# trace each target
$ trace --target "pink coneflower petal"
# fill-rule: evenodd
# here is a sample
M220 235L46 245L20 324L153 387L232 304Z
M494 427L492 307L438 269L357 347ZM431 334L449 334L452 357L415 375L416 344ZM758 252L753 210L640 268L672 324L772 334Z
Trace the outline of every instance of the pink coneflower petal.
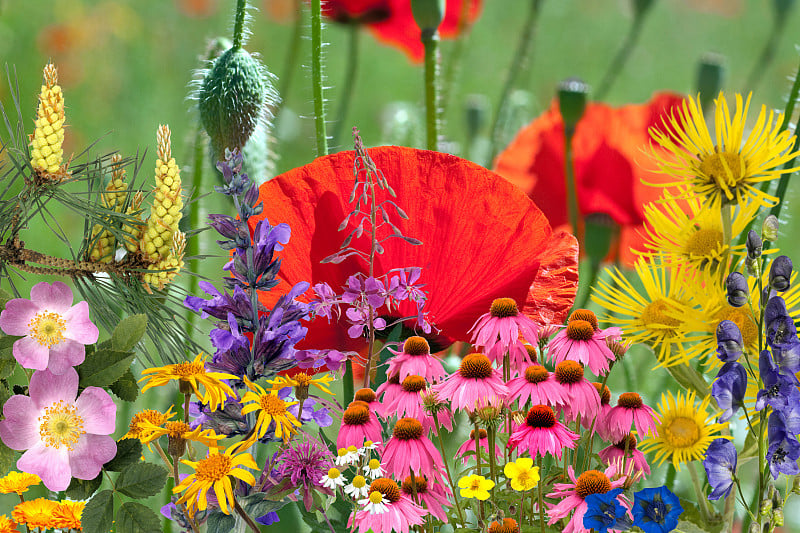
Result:
M544 404L553 407L566 403L567 399L564 395L563 390L555 380L554 375L548 372L545 367L537 364L528 366L522 376L512 379L508 383L509 393L508 400L518 400L521 409L529 403L533 405Z
M474 353L466 356L463 360L458 371L450 375L445 381L434 386L433 390L438 393L440 398L451 400L453 410L473 410L478 406L485 405L507 397L508 390L497 371L493 369L490 361L487 356L483 354Z
M604 330L598 328L596 317L593 312L583 309L578 309L571 314L568 320L566 328L559 332L549 343L548 355L556 364L566 360L570 360L578 362L589 367L590 371L597 376L607 373L609 369L609 363L617 358L606 343L606 338L613 338L621 335L621 329L616 327L608 328Z
M529 410L525 420L522 424L516 427L509 438L508 447L521 453L526 451L532 457L543 456L548 453L561 459L564 447L573 449L579 436L557 421L553 409L546 405L536 405Z
M570 422L575 421L578 415L583 419L593 419L597 414L600 408L600 397L595 387L583 377L583 368L581 364L567 359L557 364L554 373L555 379L561 388L566 401L559 406L564 412L565 419Z
M620 440L631 431L632 424L639 435L646 435L650 433L657 437L657 423L661 420L652 408L644 404L638 393L628 392L620 395L617 405L609 410L605 425L607 435L611 441L615 442Z
M443 460L439 452L424 434L422 423L418 420L413 418L401 418L395 425L392 436L387 443L382 455L382 463L387 473L402 479L411 474L421 474L431 479L439 479L441 470L443 466Z
M599 451L598 456L607 466L617 460L621 460L625 452L626 440L628 445L627 455L628 461L634 461L634 470L639 470L645 475L650 475L651 471L644 453L637 449L637 442L635 437L631 435L626 435L623 439Z
M475 452L476 449L474 435L475 430L471 430L470 436L458 449L456 453L456 458L461 457L463 465L465 464L470 460L474 460L476 456L464 456L468 452ZM479 429L479 442L481 447L487 455L489 452L489 445L487 433L485 429ZM495 455L500 461L503 457L503 452L499 445L495 444Z
M410 375L420 375L427 381L432 382L441 381L447 374L438 358L430 354L430 346L423 337L413 336L405 341L402 351L398 352L389 348L390 352L397 354L389 360L387 375L398 374L401 381Z

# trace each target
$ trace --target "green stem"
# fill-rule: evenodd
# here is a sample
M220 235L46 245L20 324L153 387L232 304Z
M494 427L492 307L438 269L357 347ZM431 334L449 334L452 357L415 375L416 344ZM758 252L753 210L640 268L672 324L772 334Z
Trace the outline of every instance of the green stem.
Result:
M253 520L244 510L240 505L234 495L234 509L240 516L245 522L250 529L256 533L260 533L259 527Z
M469 13L472 2L462 2L461 12L459 18L457 33L459 37L455 42L447 61L442 85L441 110L443 116L445 113L445 109L450 100L452 92L453 83L460 65L468 35L468 31L471 25L469 21Z
M343 126L346 120L350 105L353 97L355 82L357 76L360 45L359 47L360 25L353 24L349 29L348 52L346 56L346 68L343 88L337 112L332 141L332 146L339 146Z
M440 67L439 48L439 35L437 29L422 31L422 40L425 52L424 61L426 128L426 148L430 150L437 150L440 133L440 88L439 71Z
M544 475L542 467L542 457L540 456L537 460L539 468L539 472L538 493L539 515L540 527L541 533L545 533L545 520L544 516L543 493L543 481ZM531 506L531 513L533 516L533 495L531 498L532 505Z
M437 419L434 415L434 421L440 449L445 467L449 484L453 493L453 500L456 507L459 518L463 527L467 527L465 521L457 496L456 487L451 474L443 441L441 434L441 430Z
M596 101L602 101L605 97L619 74L622 70L637 42L640 35L644 20L643 14L637 14L625 38L621 47L613 59L598 86L595 96Z
M311 56L312 76L317 154L319 156L323 156L328 154L328 149L325 116L323 86L322 59L322 45L321 30L322 26L321 13L321 0L311 0Z
M277 126L278 119L287 99L297 64L297 55L299 51L301 41L303 24L303 17L302 0L295 0L295 10L296 16L291 38L283 68L283 74L280 79L281 83L279 92L280 98L275 111L275 121Z
M346 405L353 401L354 395L354 377L351 360L348 358L345 363L345 372L343 378L343 383L344 405Z
M204 142L202 125L198 127L195 137L192 174L192 185L194 193L194 200L189 214L190 218L190 227L197 230L201 227L201 203L198 198L203 192L204 188L203 183L206 143ZM193 295L197 293L199 278L199 272L200 234L197 234L188 239L186 255L190 258L188 269L191 273L189 280L188 294ZM187 308L189 329L193 330L199 314Z
M232 48L236 49L241 48L242 44L244 29L244 23L247 4L247 0L237 0L237 4L235 16L235 20L233 36L233 44Z
M745 85L745 93L752 92L759 82L770 63L774 60L776 49L784 30L786 17L776 17L772 20L774 21L766 43L762 51L747 77Z
M488 460L489 460L490 475L492 480L495 484L495 488L497 485L497 481L495 453L493 453L495 449L495 444L496 432L495 428L490 425L487 425L488 440L489 446ZM492 489L492 494L494 494L494 486Z
M697 496L698 504L704 523L710 523L710 512L707 503L707 498L703 490L702 484L697 473L694 461L689 461L688 467L693 487Z
M572 141L574 134L574 129L565 126L565 175L568 205L568 213L571 229L578 239L579 244L579 248L583 249L583 239L578 229L578 221L579 215L577 193L577 186L574 171L572 152Z

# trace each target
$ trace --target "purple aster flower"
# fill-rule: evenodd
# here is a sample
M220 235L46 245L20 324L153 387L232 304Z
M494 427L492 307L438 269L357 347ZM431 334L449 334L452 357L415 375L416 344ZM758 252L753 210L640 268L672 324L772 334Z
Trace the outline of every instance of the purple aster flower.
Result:
M677 496L663 486L655 488L647 488L633 494L635 499L633 509L634 521L633 525L637 526L647 533L669 533L677 526L679 518L683 511L682 507Z
M800 473L800 467L798 467L797 460L800 456L800 445L796 437L788 434L782 414L774 410L769 417L768 426L768 447L766 456L773 478L777 479L781 473L788 475L795 475Z
M771 353L767 350L763 350L759 359L759 373L765 387L758 391L755 407L758 412L768 405L779 411L785 409L787 405L787 400L792 389L796 387L779 373L777 367L772 360Z
M790 280L792 272L792 262L790 258L784 255L782 255L774 259L770 266L769 279L769 284L771 288L779 292L787 291L791 286Z
M298 488L302 494L302 499L307 511L311 511L314 507L313 498L313 491L319 491L326 494L331 494L330 490L322 487L321 478L326 475L333 464L333 458L328 448L313 438L301 442L293 441L293 445L285 449L276 460L279 467L279 475L284 477L276 489L280 490L281 485Z
M738 456L735 446L730 440L722 438L718 438L711 443L706 452L706 457L702 463L706 471L709 483L713 490L709 497L712 501L728 496L732 488L737 465Z
M726 279L727 302L733 307L742 307L748 302L749 290L746 278L739 272L732 272Z
M737 325L733 322L729 320L722 320L716 328L717 348L717 355L720 360L726 363L737 360L742 354L744 347L742 335Z
M624 491L620 488L616 488L605 493L595 493L586 496L584 500L587 504L587 508L583 518L583 527L601 533L607 533L609 529L614 529L619 530L628 529L632 523L628 515L628 509L621 504L616 498Z
M723 412L717 421L722 422L726 422L742 407L747 385L747 374L744 366L735 361L726 363L722 368L712 386L712 395L717 402L719 407Z

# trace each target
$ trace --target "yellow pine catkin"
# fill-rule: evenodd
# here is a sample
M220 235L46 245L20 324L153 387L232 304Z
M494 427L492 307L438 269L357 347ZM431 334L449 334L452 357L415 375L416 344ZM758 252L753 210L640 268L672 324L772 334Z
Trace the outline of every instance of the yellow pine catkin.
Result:
M140 250L143 254L146 261L154 265L163 259L167 259L172 243L172 236L177 231L182 214L183 202L181 195L181 182L179 168L171 156L170 131L168 126L162 124L158 131L157 161L155 171L156 187L154 191L154 197L146 227L140 241Z
M112 176L105 190L101 195L101 201L104 208L118 212L122 211L127 193L128 185L125 181L125 170L121 166L122 157L118 154L114 154L111 159ZM111 232L104 230L102 225L97 224L93 228L91 237L93 244L88 255L90 261L108 263L114 259L116 248L116 242ZM111 223L110 219L107 223Z
M130 234L132 237L126 237L124 245L129 254L135 254L139 252L139 243L144 225L143 223L138 225L123 225L123 231ZM136 192L133 196L130 204L126 212L129 218L133 218L142 223L141 214L141 206L144 198L142 192Z
M151 286L162 289L178 275L184 266L185 234L179 231L173 234L172 241L169 253L167 257L159 261L154 267L159 272L149 272L144 275L144 281Z
M29 137L31 150L31 164L35 171L41 175L50 175L57 179L63 178L66 172L62 166L63 158L64 124L65 120L64 101L61 88L58 84L58 77L56 68L53 64L49 64L44 67L44 78L45 84L41 86L34 133Z

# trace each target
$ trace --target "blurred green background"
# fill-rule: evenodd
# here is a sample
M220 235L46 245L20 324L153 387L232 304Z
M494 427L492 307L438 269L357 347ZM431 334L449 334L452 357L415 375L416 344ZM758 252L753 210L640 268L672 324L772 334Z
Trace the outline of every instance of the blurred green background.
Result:
M197 113L188 97L194 70L201 68L208 41L219 36L230 38L235 0L141 0L119 1L49 0L0 0L0 56L17 83L27 130L31 132L43 65L49 60L57 64L68 110L65 153L79 153L92 142L91 156L118 150L125 156L148 150L141 178L152 180L156 128L164 122L171 126L174 157L184 169L184 187L189 187L188 179L197 128ZM645 102L654 91L667 89L694 94L699 60L709 53L718 54L724 66L723 89L727 92L741 91L772 35L775 53L756 86L752 104L781 108L800 60L795 48L800 30L800 16L795 8L777 20L773 6L793 2L765 0L656 0L642 27L640 38L606 100L614 105ZM512 125L506 137L548 107L559 80L576 76L596 87L633 23L631 0L543 0L530 64L519 78ZM357 125L367 146L405 138L407 144L422 146L425 133L413 125L422 123L422 66L411 63L401 51L378 43L365 30L360 37L361 53L353 101L344 130L344 149L349 148L349 128ZM467 102L485 101L488 112L481 135L486 136L531 0L496 0L484 2L483 12L463 42L462 58L455 71L446 106L444 131L450 151L462 155L466 139L465 109ZM294 76L276 134L277 171L281 172L309 162L316 156L308 54L310 42L303 38L296 61L287 62L293 26L295 0L256 0L253 6L247 50L257 53L272 73L280 77ZM349 28L330 23L325 29L325 66L329 119L335 115L345 77ZM798 187L791 185L781 235L793 235L797 223L791 216ZM626 382L643 383L652 365L626 365ZM71 212L58 214L65 229L73 228L76 246L84 220ZM175 399L149 392L147 407L165 409ZM442 42L443 68L447 71L458 45L452 41ZM203 273L215 280L220 278L221 259L204 263ZM8 83L1 82L0 101L8 111L14 108ZM230 212L214 195L204 202L206 212ZM117 438L125 432L130 413L119 412ZM215 253L214 235L206 234L202 251ZM14 504L16 497L0 496L0 514ZM471 152L477 162L487 165L485 149ZM55 242L44 243L41 251L52 252L60 248ZM36 278L19 286L23 296ZM411 134L398 134L408 125ZM208 339L198 339L209 349ZM146 404L140 399L134 409Z

